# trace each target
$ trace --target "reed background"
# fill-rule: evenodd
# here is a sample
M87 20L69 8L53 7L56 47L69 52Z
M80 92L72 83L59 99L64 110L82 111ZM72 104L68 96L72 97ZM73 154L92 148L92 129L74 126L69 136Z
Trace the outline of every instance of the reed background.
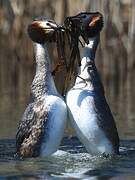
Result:
M104 16L104 28L101 34L101 39L100 46L97 53L96 62L99 72L100 72L105 89L107 99L111 108L117 123L118 130L121 138L135 138L135 68L135 0L114 0L112 1L106 0L37 0L39 1L32 0L0 0L0 138L10 138L15 136L17 123L18 123L29 99L30 85L32 81L35 71L34 57L33 50L33 46L27 34L27 26L35 17L44 16L55 20L61 24L66 16L75 15L81 11L100 11ZM62 75L58 72L56 79L59 91L63 83ZM57 57L55 52L52 52L55 60Z

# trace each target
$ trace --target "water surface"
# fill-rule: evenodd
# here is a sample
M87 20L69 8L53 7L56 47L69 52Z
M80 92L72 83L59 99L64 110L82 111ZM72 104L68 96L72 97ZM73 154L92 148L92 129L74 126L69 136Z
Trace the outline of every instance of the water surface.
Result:
M79 179L102 180L110 180L108 179L115 180L119 179L126 180L130 180L135 179L135 140L125 140L121 141L120 151L120 155L112 157L92 156L88 154L83 146L76 137L69 138L65 137L63 140L59 150L53 155L47 158L31 158L23 160L16 159L14 156L15 150L15 141L11 139L0 140L0 179L56 179L54 180L61 179L68 180Z

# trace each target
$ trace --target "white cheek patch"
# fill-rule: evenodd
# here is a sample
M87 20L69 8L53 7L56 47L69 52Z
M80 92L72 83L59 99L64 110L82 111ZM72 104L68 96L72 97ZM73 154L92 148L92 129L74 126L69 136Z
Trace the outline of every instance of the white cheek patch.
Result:
M40 24L42 27L47 28L52 28L52 27L56 28L57 26L57 25L48 21L41 21Z
M48 21L42 21L41 20L40 25L45 28L49 28L51 27L47 25Z

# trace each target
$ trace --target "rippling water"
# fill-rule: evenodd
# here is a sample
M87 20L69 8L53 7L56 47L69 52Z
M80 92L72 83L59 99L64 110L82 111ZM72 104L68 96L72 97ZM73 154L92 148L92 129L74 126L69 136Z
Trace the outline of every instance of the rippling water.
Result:
M68 180L79 179L102 180L119 180L117 179L126 180L130 180L135 179L135 140L129 140L121 141L120 151L120 155L114 157L110 157L106 158L104 157L90 156L85 150L85 149L76 137L68 138L64 138L59 150L53 155L47 158L32 158L24 160L16 160L14 156L15 148L15 141L10 139L0 140L0 179L53 179L57 180L62 179Z

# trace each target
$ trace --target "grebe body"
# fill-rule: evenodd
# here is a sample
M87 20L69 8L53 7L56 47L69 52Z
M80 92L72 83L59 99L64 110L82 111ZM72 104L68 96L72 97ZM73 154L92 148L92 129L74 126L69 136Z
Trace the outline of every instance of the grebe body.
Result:
M49 55L48 52L47 47L49 43L48 40L53 41L54 32L56 32L57 26L54 22L46 20L42 21L36 20L29 26L28 30L30 38L35 42L36 69L36 73L33 81L31 87L31 99L29 103L19 124L17 133L16 138L16 142L17 154L22 157L44 156L45 157L50 155L56 151L59 146L64 133L67 115L67 108L65 103L61 95L57 92L51 72Z
M105 98L104 93L104 89L102 84L94 62L96 50L99 42L99 34L92 38L88 38L89 40L88 44L85 44L83 51L83 58L82 56L80 71L77 78L73 88L71 88L67 94L66 99L69 112L69 116L71 120L72 125L76 133L80 140L84 145L89 153L93 155L110 154L118 154L119 150L119 139L114 119Z

